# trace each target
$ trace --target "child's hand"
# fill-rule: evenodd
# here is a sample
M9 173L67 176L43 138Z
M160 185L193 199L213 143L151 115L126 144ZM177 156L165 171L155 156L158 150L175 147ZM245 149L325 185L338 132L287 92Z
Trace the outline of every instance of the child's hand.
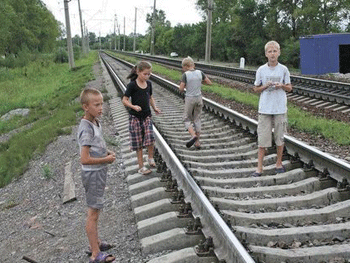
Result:
M267 81L266 86L268 88L274 85L275 84L271 81Z
M117 155L112 151L108 150L107 153L109 155L115 155L113 156Z
M278 82L274 83L276 89L283 89L283 84Z
M157 107L155 107L154 110L156 114L160 114L161 112L161 110Z
M111 154L108 154L106 157L106 162L109 163L113 163L114 162L116 158L115 153Z
M136 105L134 105L133 109L138 112L140 112L142 109L140 106Z

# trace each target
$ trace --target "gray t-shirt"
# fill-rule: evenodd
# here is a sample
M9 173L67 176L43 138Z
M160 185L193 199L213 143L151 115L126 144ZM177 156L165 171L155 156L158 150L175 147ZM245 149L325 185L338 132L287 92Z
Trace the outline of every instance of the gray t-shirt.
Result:
M102 135L102 128L99 122L97 122L98 126L85 119L82 119L79 126L77 134L80 151L83 146L89 146L89 152L91 157L98 158L107 157L107 150L106 143ZM82 165L82 170L89 171L94 171L99 170L107 166L107 164L97 164L93 165Z
M186 89L186 97L191 97L200 96L201 94L201 88L202 82L205 78L205 76L203 72L199 70L188 70L190 71L186 71L182 76L182 80L181 81L185 83Z

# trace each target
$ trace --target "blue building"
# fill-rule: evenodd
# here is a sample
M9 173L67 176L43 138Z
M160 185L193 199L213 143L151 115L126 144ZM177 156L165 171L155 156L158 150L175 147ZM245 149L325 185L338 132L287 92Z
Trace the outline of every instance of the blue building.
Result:
M301 74L318 75L330 73L350 73L350 33L345 33L343 34L329 34L300 37L300 58Z

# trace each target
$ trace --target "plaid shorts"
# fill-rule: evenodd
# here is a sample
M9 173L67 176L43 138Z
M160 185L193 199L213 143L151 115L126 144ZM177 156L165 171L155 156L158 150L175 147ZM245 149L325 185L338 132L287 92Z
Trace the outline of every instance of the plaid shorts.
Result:
M151 116L146 117L146 119L140 119L130 114L129 117L129 127L130 145L130 149L134 151L139 149L145 146L150 146L154 144L155 140L153 130L153 125L152 121Z

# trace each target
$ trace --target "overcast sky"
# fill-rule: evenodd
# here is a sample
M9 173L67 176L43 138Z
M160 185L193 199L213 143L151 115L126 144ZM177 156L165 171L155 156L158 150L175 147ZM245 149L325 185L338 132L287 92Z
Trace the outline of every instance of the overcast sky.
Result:
M144 35L149 25L145 22L147 13L151 13L153 9L154 0L80 0L80 4L82 11L82 15L89 32L93 32L98 36L103 36L114 32L114 21L115 13L117 16L117 23L120 27L120 33L124 34L124 16L125 18L125 34L128 35L134 31L135 21L135 6L137 9L136 32ZM171 27L180 24L190 24L202 21L201 13L196 9L195 4L196 0L156 0L156 9L160 9L164 11L167 19L171 22ZM72 36L81 35L78 4L78 0L71 0L69 3L69 10ZM58 21L61 21L65 26L64 4L63 0L42 0Z

